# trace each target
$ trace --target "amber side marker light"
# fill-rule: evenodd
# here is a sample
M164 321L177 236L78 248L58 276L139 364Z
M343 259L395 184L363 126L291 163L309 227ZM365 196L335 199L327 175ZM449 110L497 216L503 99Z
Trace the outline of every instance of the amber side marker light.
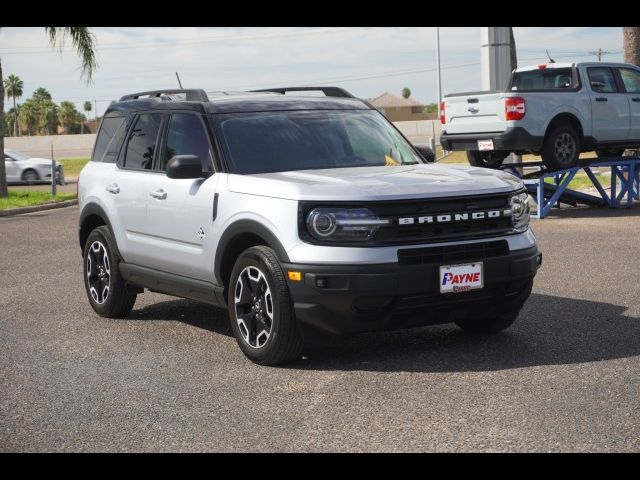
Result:
M294 281L301 281L302 279L302 273L298 271L288 271L288 276L289 280Z

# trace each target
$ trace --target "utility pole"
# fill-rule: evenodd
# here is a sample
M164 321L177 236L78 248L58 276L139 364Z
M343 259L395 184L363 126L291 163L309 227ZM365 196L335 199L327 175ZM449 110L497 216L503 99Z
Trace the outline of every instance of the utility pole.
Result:
M600 48L596 51L590 51L589 54L594 55L598 57L598 61L600 62L603 56L612 52L607 51L603 51L602 48Z

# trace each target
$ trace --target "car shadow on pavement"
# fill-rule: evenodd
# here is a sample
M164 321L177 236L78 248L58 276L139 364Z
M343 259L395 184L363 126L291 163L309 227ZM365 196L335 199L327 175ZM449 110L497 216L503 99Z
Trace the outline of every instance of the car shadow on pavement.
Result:
M132 320L180 321L186 324L228 336L232 336L227 310L215 307L199 302L183 299L178 299L156 303L140 308L135 308L130 314L128 318Z
M532 294L515 323L507 330L499 334L478 336L464 332L453 324L390 332L370 333L334 338L329 345L315 345L305 354L306 360L296 362L289 367L311 370L342 370L432 372L493 371L533 366L574 364L629 357L640 355L640 318L625 316L626 307L606 303L537 294Z

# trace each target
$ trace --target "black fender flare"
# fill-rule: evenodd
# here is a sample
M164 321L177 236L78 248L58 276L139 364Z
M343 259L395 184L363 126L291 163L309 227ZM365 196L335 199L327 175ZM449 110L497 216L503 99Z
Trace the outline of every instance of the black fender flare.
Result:
M280 262L289 263L289 258L283 246L274 233L262 224L254 220L246 219L241 219L231 224L222 235L218 243L216 250L214 264L214 273L217 280L222 284L223 280L221 271L224 252L225 252L233 240L239 235L246 233L257 235L266 241L268 246L274 250Z
M111 223L108 216L104 210L99 204L91 203L83 207L80 213L78 224L78 236L79 244L82 250L83 246L82 237L82 226L87 218L92 215L95 215L101 218L109 229L115 245L116 247L118 257L122 258L118 248L117 243Z

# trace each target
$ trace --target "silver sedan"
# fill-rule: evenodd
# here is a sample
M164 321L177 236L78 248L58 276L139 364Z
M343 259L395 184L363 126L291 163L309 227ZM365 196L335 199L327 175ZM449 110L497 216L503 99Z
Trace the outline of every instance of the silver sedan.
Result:
M5 149L5 162L7 181L9 183L22 183L33 184L41 182L51 182L51 160L49 159L31 157L19 151L10 149ZM63 167L58 162L54 162L57 170L56 182L60 184L65 184L64 180Z

